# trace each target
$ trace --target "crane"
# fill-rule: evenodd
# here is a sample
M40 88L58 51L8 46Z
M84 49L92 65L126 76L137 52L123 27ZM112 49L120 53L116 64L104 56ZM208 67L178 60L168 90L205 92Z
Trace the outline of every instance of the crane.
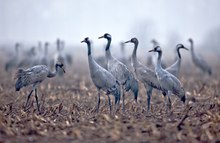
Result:
M205 61L203 57L195 53L194 48L194 43L191 37L190 39L189 37L188 41L190 42L191 48L191 52L192 60L196 67L198 67L202 72L207 73L211 76L212 74L212 70L210 65Z
M88 48L88 58L90 74L92 80L97 89L98 93L98 99L97 108L97 112L99 111L100 99L100 90L101 90L105 91L107 96L108 96L108 102L110 110L111 113L111 100L109 96L109 94L113 94L115 98L115 112L116 110L116 104L119 103L120 93L120 89L119 84L115 77L108 71L99 65L97 63L93 58L91 54L91 42L87 36L81 43L86 43Z
M182 86L179 80L173 75L167 71L163 69L161 65L162 51L160 47L161 46L156 46L155 48L149 51L150 52L156 52L158 53L157 64L155 68L155 71L160 84L162 88L169 92L167 92L167 95L169 100L168 101L167 106L168 104L167 108L168 110L168 105L171 109L171 101L169 97L171 93L172 93L176 95L185 103L185 99L186 100L184 88Z
M35 95L37 106L38 111L40 114L40 110L38 102L38 96L37 89L40 84L47 78L51 78L56 76L58 69L59 68L60 68L65 72L64 68L63 67L64 65L58 60L55 65L55 71L51 72L47 66L45 65L37 65L32 67L25 70L26 69L19 68L16 73L15 76L16 81L15 86L16 91L20 91L20 89L27 86L32 85L32 89L28 95L25 106L26 109L29 100L33 92L34 91L35 91Z
M177 60L170 66L166 68L166 72L167 71L177 77L179 76L179 72L181 64L181 58L180 49L182 49L189 50L185 47L183 46L185 45L179 44L176 46L177 58Z
M132 53L131 62L133 68L136 76L138 80L142 82L144 85L146 89L147 99L147 108L149 112L150 110L150 105L151 97L153 89L154 88L162 91L163 95L166 96L167 91L161 87L156 75L156 73L152 70L141 63L137 58L137 54L136 54L139 42L137 38L132 38L131 40L124 42L127 43L132 43L134 44L134 48Z
M107 39L107 44L105 50L106 57L107 61L107 68L109 72L113 74L113 76L115 76L118 81L119 81L122 94L123 106L123 112L125 112L125 101L124 94L125 86L126 84L130 84L132 78L132 74L124 64L111 55L110 46L112 38L110 34L106 33L102 36L98 38L100 39L103 38Z

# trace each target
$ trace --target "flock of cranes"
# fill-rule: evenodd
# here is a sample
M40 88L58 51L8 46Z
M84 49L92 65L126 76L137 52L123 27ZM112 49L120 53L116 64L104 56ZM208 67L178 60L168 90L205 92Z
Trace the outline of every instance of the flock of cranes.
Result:
M49 50L51 46L50 43L46 42L45 41L43 49L42 47L42 43L40 42L39 41L38 46L32 46L29 50L25 51L22 51L23 46L19 43L16 43L15 46L15 53L13 57L6 62L5 67L5 71L10 71L14 69L26 67L26 68L37 65L45 65L50 67L52 69L55 64L55 63L58 58L62 61L64 65L71 65L73 61L72 56L64 51L65 44L63 40L57 39L56 44L56 46L55 53L50 51L49 53ZM61 75L63 74L62 70L58 70L59 75ZM52 57L54 58L49 58Z
M152 40L153 45L153 49L149 51L154 53L151 58L154 69L151 68L141 63L138 58L137 53L138 46L139 42L137 38L133 38L125 42L121 43L121 47L125 48L125 44L130 43L134 44L133 51L131 54L130 62L132 69L127 65L128 63L124 58L123 62L114 57L111 52L111 46L112 36L107 33L97 39L106 39L107 43L105 49L105 55L106 65L102 65L92 56L91 47L91 42L88 37L84 39L81 43L86 43L88 50L88 58L89 68L90 74L92 81L97 89L98 94L97 111L99 111L100 102L101 90L105 92L108 98L108 102L110 113L112 110L111 100L109 94L113 95L115 100L114 104L114 113L119 105L122 96L122 109L125 113L125 97L127 91L131 90L134 96L134 100L137 102L139 91L139 86L138 81L142 83L146 89L147 103L147 108L150 112L150 105L153 89L159 90L164 95L165 99L166 107L167 112L171 107L171 103L170 96L173 94L180 98L180 99L184 104L186 100L185 90L179 79L179 73L181 65L181 58L180 49L189 50L182 44L176 44L176 50L177 58L175 62L169 67L165 67L161 59L162 57L162 49L159 44L156 40ZM57 53L54 57L54 61L55 71L50 71L48 55L48 47L49 43L45 43L45 48L44 55L40 59L39 63L27 69L20 68L17 70L15 78L17 79L15 86L16 91L18 91L23 87L27 86L32 85L32 89L29 94L26 102L25 107L27 107L29 99L33 91L35 91L35 96L37 104L37 108L40 113L37 92L37 88L41 82L47 78L55 77L62 69L62 73L65 73L64 66L65 65L72 62L71 55L64 55L61 50L65 43L58 39L56 45L57 43ZM193 40L190 37L189 41L191 45L191 50L192 60L195 65L205 73L212 74L211 68L205 61L205 60L197 55L194 50ZM17 66L20 64L15 60L20 56L17 54L14 59L8 61L5 66L6 71L10 69L10 67ZM19 44L16 44L15 48L18 54ZM31 49L30 54L34 54L35 49Z

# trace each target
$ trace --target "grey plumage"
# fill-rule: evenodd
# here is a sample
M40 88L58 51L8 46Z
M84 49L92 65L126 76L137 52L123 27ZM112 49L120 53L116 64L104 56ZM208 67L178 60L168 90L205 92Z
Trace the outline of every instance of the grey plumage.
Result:
M177 57L177 61L176 59L175 63L170 66L166 68L166 72L167 71L177 77L179 76L179 72L181 64L181 58L180 49L184 49L189 50L181 44L178 44L176 47Z
M155 48L149 51L150 52L156 52L158 53L157 64L155 68L155 71L160 84L162 88L163 88L169 92L167 94L168 98L170 97L168 96L172 93L176 95L185 103L185 92L179 80L173 75L167 71L162 68L161 65L162 50L161 50L160 46L156 46ZM171 108L171 103L170 98L169 101L170 106Z
M40 112L38 103L37 94L37 88L39 84L47 78L51 78L55 76L56 76L58 68L58 67L62 68L64 72L65 72L63 68L63 64L58 61L55 66L55 71L51 72L47 66L43 65L37 65L33 67L29 68L25 70L20 68L21 69L18 69L15 75L15 79L17 79L15 84L15 88L17 92L18 91L23 87L31 85L33 85L33 88L28 96L25 107L26 107L29 99L33 91L35 90L35 96L38 108L39 113Z
M191 46L191 52L192 60L196 67L197 66L202 72L207 73L210 75L212 75L212 70L210 66L204 59L204 58L199 55L195 53L194 48L194 43L192 39L190 37L188 41L190 42Z
M136 53L137 51L138 45L139 43L137 38L132 38L132 39L124 43L129 43L129 42L134 44L134 49L132 55L131 62L134 69L135 74L138 80L142 82L144 85L146 89L147 93L147 102L148 112L150 108L150 102L153 89L154 88L162 91L165 97L167 92L167 91L161 87L159 82L158 80L155 72L149 68L145 66L140 62L138 61Z
M125 65L118 60L114 57L111 55L110 48L111 41L112 39L110 34L107 33L103 35L104 36L98 37L100 38L98 39L103 38L107 39L107 43L105 51L107 62L107 67L108 71L114 75L119 82L122 90L121 89L122 93L123 105L123 112L125 111L124 94L124 89L127 82L128 85L130 81L131 83L132 75L132 74Z
M98 91L98 98L97 111L99 110L100 100L100 90L101 90L105 91L107 96L108 96L110 112L111 110L111 103L110 99L109 94L113 94L115 97L115 112L116 110L116 104L120 103L119 102L120 94L120 89L119 84L115 77L109 72L105 69L99 65L97 63L93 58L91 54L91 43L88 37L81 42L85 42L87 44L88 50L88 58L90 74L92 80Z

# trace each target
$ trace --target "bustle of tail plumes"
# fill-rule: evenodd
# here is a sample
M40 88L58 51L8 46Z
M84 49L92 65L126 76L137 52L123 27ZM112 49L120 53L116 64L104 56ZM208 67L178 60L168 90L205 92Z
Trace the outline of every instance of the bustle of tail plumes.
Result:
M15 72L15 77L13 78L17 79L15 86L16 91L19 91L23 86L22 77L24 76L25 72L23 69L18 69L16 73Z

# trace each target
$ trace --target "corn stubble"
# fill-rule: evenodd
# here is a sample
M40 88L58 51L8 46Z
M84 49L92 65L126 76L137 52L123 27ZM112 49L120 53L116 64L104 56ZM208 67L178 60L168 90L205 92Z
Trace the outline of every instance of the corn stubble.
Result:
M195 73L194 76L189 76L183 72L181 80L186 90L187 98L187 103L185 106L174 96L171 97L173 102L171 113L167 114L165 110L164 98L160 92L153 92L152 98L151 113L147 113L147 105L144 85L140 85L140 93L138 99L138 104L134 103L132 93L126 93L126 111L123 115L121 106L115 115L109 113L107 98L103 93L101 97L101 106L98 114L96 111L97 94L95 88L91 82L89 76L77 74L73 75L67 73L63 78L57 78L45 81L40 87L39 94L40 106L41 114L38 114L35 103L34 96L30 100L27 111L23 108L26 100L29 89L29 87L19 92L15 92L13 87L14 83L9 74L2 72L0 74L1 81L0 88L0 142L83 142L160 142L220 142L220 88L220 80L218 76L209 78L209 82L204 84L200 79L201 77Z

